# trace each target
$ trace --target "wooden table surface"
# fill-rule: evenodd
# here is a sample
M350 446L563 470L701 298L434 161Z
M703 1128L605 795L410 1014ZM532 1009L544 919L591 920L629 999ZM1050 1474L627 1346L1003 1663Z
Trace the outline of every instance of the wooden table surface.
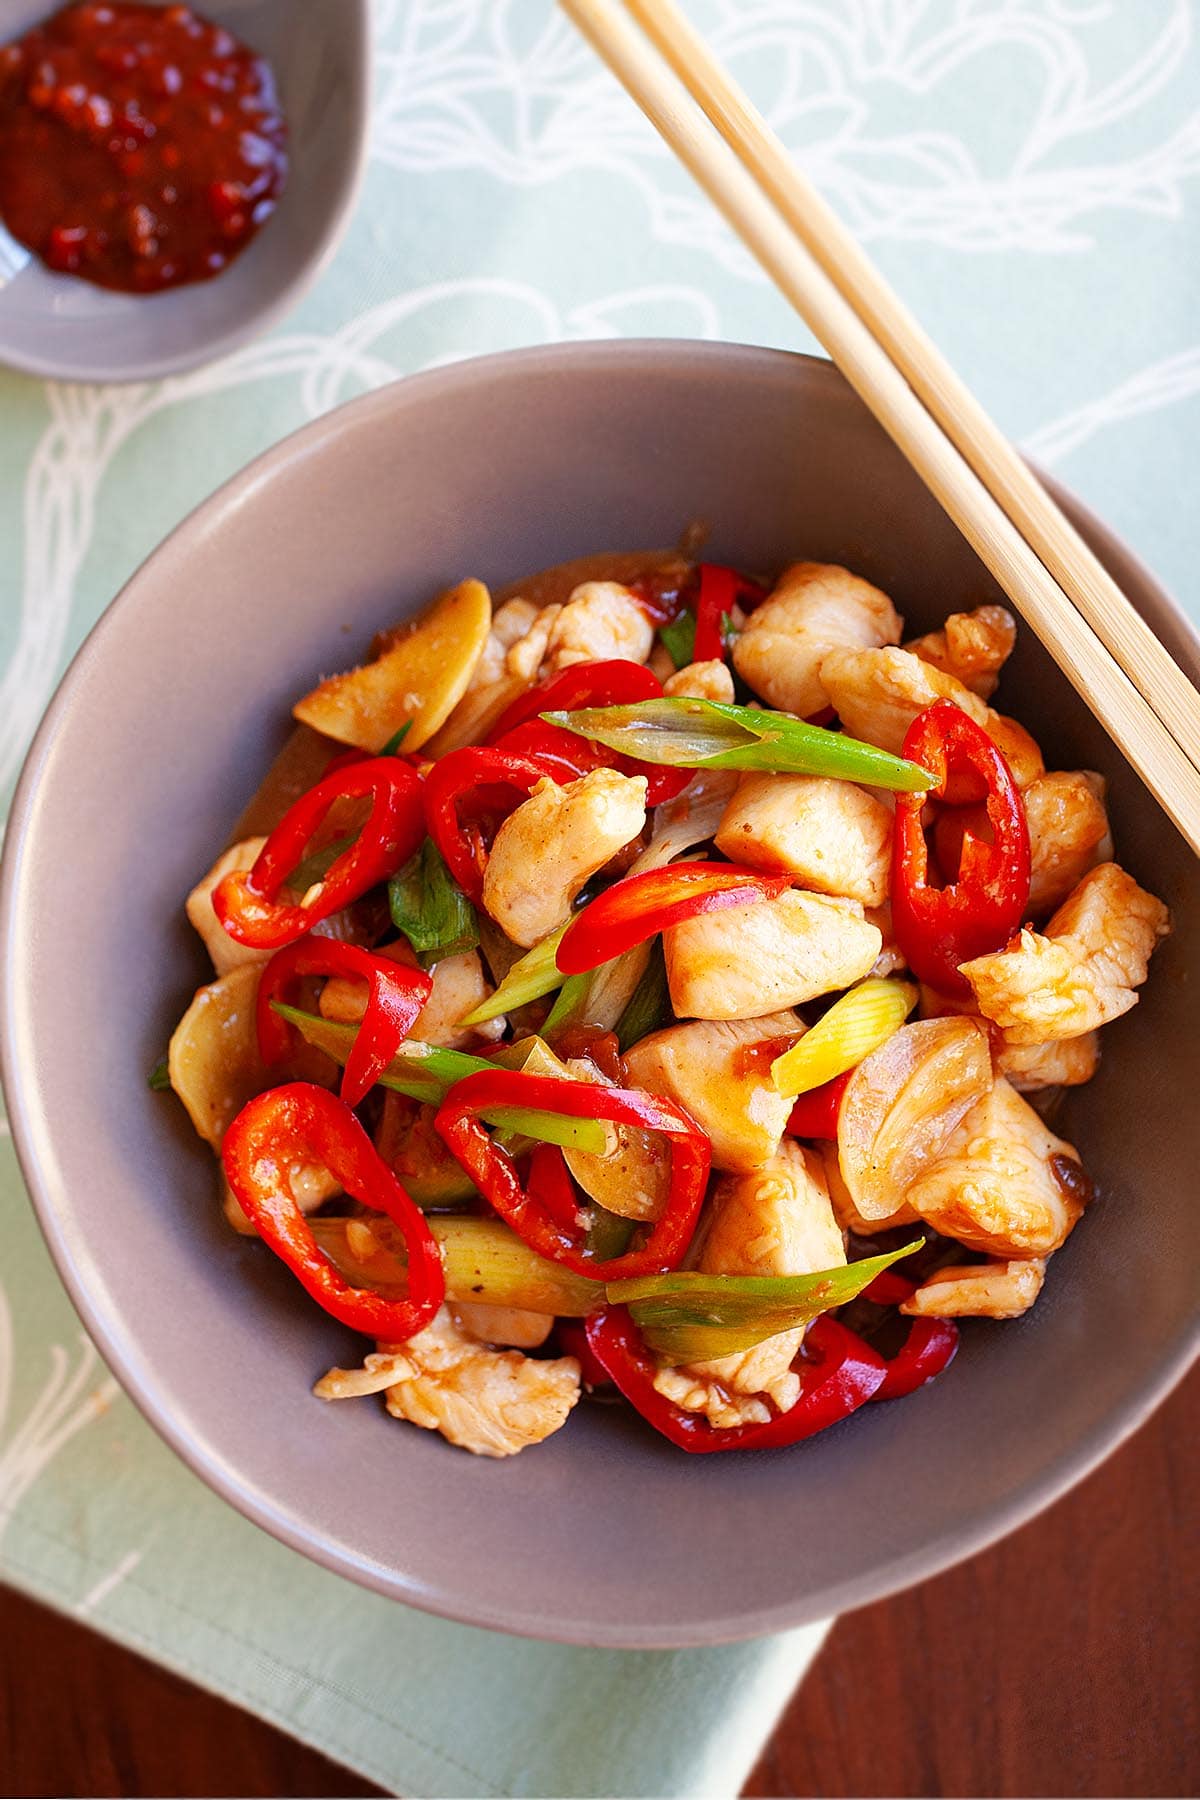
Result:
M746 1790L754 1796L1112 1795L1189 1796L1200 1790L1200 1374L1198 1369L1136 1438L1055 1508L991 1551L902 1596L843 1618L776 1731ZM277 1732L72 1623L0 1588L0 1792L4 1795L314 1796L376 1793L376 1789Z

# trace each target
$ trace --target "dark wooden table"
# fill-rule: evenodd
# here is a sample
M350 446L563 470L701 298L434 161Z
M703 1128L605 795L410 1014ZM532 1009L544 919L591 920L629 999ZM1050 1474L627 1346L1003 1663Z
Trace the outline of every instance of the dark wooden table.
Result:
M782 1720L746 1790L754 1796L1084 1795L1189 1796L1200 1790L1200 1377L1198 1370L1136 1438L1057 1507L993 1550L905 1595L843 1618ZM102 1640L93 1633L0 1589L0 1792L4 1795L288 1796L370 1794L378 1790L248 1716Z

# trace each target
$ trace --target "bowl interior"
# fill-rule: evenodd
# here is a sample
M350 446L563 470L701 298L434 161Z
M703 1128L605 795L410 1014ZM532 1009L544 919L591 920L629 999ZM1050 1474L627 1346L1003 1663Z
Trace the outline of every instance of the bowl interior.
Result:
M0 285L0 362L54 378L111 381L151 378L213 358L271 322L294 301L322 267L352 203L364 149L368 112L368 0L304 0L302 30L290 0L211 0L200 9L268 57L274 67L290 131L290 179L275 214L249 246L218 279L143 297L110 292L73 277L53 274L4 235L16 273ZM47 14L45 0L12 0L3 10L2 37L16 37Z
M778 1629L874 1598L974 1550L1052 1498L1132 1428L1185 1365L1197 1338L1197 1112L1179 1104L1199 1063L1188 989L1200 931L1191 857L1027 630L999 697L1037 733L1051 766L1102 768L1109 776L1119 858L1171 904L1176 924L1139 1007L1109 1031L1099 1078L1071 1098L1060 1130L1080 1143L1104 1196L1051 1265L1045 1295L1027 1321L969 1328L953 1372L901 1406L872 1409L797 1453L689 1461L621 1412L583 1404L556 1438L507 1464L471 1459L431 1435L391 1424L373 1402L319 1406L308 1386L330 1363L353 1361L362 1346L306 1302L274 1259L228 1233L217 1214L213 1162L171 1100L148 1093L145 1081L204 966L181 915L181 898L220 845L284 733L290 700L443 585L475 572L494 586L585 550L669 544L692 519L709 522L711 554L768 570L798 556L844 561L884 587L917 630L998 594L972 553L832 368L812 360L727 346L607 343L519 353L427 374L354 403L290 439L208 502L142 569L84 647L36 743L15 807L6 867L6 1078L18 1147L59 1266L106 1356L160 1430L215 1487L284 1540L398 1598L478 1624L607 1645L684 1645ZM1101 529L1072 507L1095 546L1194 677L1195 642L1148 575Z

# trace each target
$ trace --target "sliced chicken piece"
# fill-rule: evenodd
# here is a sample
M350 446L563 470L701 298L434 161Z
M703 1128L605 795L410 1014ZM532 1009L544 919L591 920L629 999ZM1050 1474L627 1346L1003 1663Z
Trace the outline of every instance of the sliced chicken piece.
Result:
M432 993L409 1034L416 1040L441 1047L459 1049L471 1043L496 1041L503 1035L507 1023L503 1016L476 1027L462 1027L459 1021L495 991L486 978L478 951L473 950L439 960L429 971L433 981ZM358 1023L366 1012L367 984L357 979L334 977L325 982L317 1004L323 1017L343 1023ZM415 966L416 960L406 941L400 940L378 949L375 954L404 966Z
M1110 833L1104 798L1106 785L1103 777L1090 771L1058 771L1042 775L1026 788L1023 795L1030 832L1032 869L1029 915L1040 918L1061 906L1087 871L1101 859L1101 849Z
M653 646L656 628L630 589L614 581L588 581L576 587L554 622L547 643L545 659L551 674L577 663L614 659L645 663Z
M339 1399L384 1390L389 1413L427 1429L438 1430L448 1441L481 1456L507 1457L554 1434L564 1423L580 1394L580 1368L575 1358L533 1359L514 1349L498 1350L487 1346L457 1324L449 1308L443 1306L429 1326L402 1345L381 1344L377 1352L366 1356L362 1370L331 1370L313 1389L320 1399Z
M888 897L893 816L889 808L863 789L845 780L803 775L751 774L743 779L723 817L715 841L718 849L732 861L792 874L808 889L861 902L866 907L880 907Z
M1031 850L1031 884L1028 917L1044 917L1063 902L1085 873L1102 859L1102 848L1109 839L1103 778L1087 771L1039 774L1023 790ZM984 804L940 808L937 819L936 840L939 865L948 876L958 868L964 834L969 831L984 839L988 836L987 815Z
M882 946L875 963L869 973L873 976L884 977L907 970L907 962L895 938L891 906L888 902L880 906L865 908L865 918L880 930L882 938Z
M834 649L821 663L821 681L847 734L899 755L908 729L916 716L941 697L951 699L982 727L988 724L989 708L959 680L908 651L896 648Z
M907 1302L901 1304L900 1311L908 1316L942 1318L975 1317L1010 1319L1020 1316L1033 1306L1044 1284L1046 1260L1043 1256L1028 1259L945 1266L929 1277Z
M547 778L536 785L528 799L505 820L496 835L484 875L483 900L485 909L512 941L529 949L567 920L573 901L591 877L619 850L639 836L646 822L646 779L629 777L603 767L561 787Z
M681 1103L711 1139L713 1168L744 1172L760 1165L776 1153L791 1109L791 1101L776 1092L770 1080L770 1062L803 1035L804 1024L794 1012L786 1011L769 1016L729 1022L699 1022L670 1026L644 1037L625 1054L629 1085Z
M752 613L732 649L737 672L768 705L806 718L818 713L831 702L820 671L823 660L834 648L861 649L899 643L904 623L885 594L839 565L801 562L786 568L768 599Z
M547 606L537 614L525 632L512 642L505 655L505 672L508 677L518 679L528 685L536 681L547 654L548 643L563 607Z
M241 945L228 934L217 918L212 902L213 891L226 874L250 871L266 840L261 836L241 840L224 853L190 893L185 904L186 916L204 942L216 974L220 976L239 966L263 964L273 952Z
M998 684L1000 673L1015 644L1017 625L1012 614L1002 605L983 605L969 612L949 614L942 629L912 640L903 647L944 672L955 677L983 700L989 699Z
M1045 1044L1001 1047L996 1059L997 1072L1008 1078L1018 1092L1027 1093L1049 1088L1081 1085L1091 1080L1097 1070L1100 1058L1099 1032L1093 1031L1080 1036Z
M986 726L990 736L1005 757L1017 788L1023 792L1045 773L1045 764L1040 748L1028 730L1018 721L988 708Z
M733 677L727 665L718 659L690 663L669 676L663 683L664 696L696 698L723 704L732 704L736 695Z
M843 1240L832 1209L818 1155L786 1141L776 1155L748 1174L723 1176L714 1189L711 1218L699 1260L699 1268L713 1274L768 1276L806 1274L841 1266L846 1262ZM747 1350L698 1364L661 1370L655 1379L655 1389L688 1411L703 1412L711 1424L722 1428L769 1418L768 1399L786 1411L799 1396L800 1382L792 1368L805 1333L802 1327L776 1335Z
M455 1301L450 1306L452 1317L461 1330L483 1343L499 1347L527 1350L540 1348L550 1335L555 1322L552 1314L517 1308Z
M1009 1045L1037 1045L1085 1035L1131 1009L1137 1002L1136 988L1146 979L1150 954L1170 929L1169 910L1113 862L1091 869L1046 925L1044 934L1024 928L1006 949L962 964L962 972L973 988L980 1012L1003 1029Z
M1050 1132L1034 1109L1001 1077L965 1116L935 1162L906 1192L906 1202L940 1234L992 1257L1017 1259L1048 1255L1063 1243L1083 1211L1090 1189L1074 1147Z
M859 903L791 889L776 898L698 916L663 932L663 941L671 1003L679 1018L750 1019L845 988L868 973L880 952L883 937L877 927L866 922Z

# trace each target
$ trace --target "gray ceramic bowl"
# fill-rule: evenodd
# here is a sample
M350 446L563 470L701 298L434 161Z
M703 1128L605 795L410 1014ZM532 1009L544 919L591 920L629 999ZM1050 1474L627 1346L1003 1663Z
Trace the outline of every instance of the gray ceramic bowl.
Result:
M1200 963L1200 914L1193 860L1027 631L1000 692L1060 765L1108 772L1120 857L1172 905L1176 925L1137 1010L1109 1030L1099 1079L1071 1099L1064 1130L1082 1144L1104 1196L1052 1263L1044 1297L1024 1322L970 1328L948 1377L901 1404L872 1409L790 1454L688 1460L622 1410L582 1404L560 1435L507 1464L469 1458L434 1436L394 1424L371 1401L324 1407L308 1395L313 1377L360 1346L312 1306L262 1248L231 1236L219 1217L212 1160L171 1098L148 1093L145 1080L204 965L180 907L283 737L293 696L435 590L472 571L496 585L582 551L666 544L693 518L711 521L715 555L768 569L800 555L845 561L888 590L918 630L997 592L960 537L830 365L778 353L699 343L608 343L523 352L445 368L362 398L290 438L221 490L149 560L95 630L66 678L33 747L13 812L3 885L5 1083L21 1160L60 1271L107 1360L160 1432L207 1481L266 1529L326 1564L402 1601L489 1627L610 1646L688 1645L768 1632L865 1602L941 1569L1015 1527L1081 1477L1141 1421L1185 1368L1198 1342L1200 1108L1182 1104L1200 1074L1190 975ZM1098 551L1191 675L1200 667L1196 642L1151 577L1081 507L1067 503Z
M0 228L0 363L49 378L111 382L157 378L217 358L272 325L295 304L328 263L351 213L365 159L370 97L370 0L198 0L198 9L236 33L272 61L290 128L290 176L276 213L242 255L217 279L147 296L123 295L47 269ZM53 9L49 0L5 0L0 9L0 39L17 37Z

